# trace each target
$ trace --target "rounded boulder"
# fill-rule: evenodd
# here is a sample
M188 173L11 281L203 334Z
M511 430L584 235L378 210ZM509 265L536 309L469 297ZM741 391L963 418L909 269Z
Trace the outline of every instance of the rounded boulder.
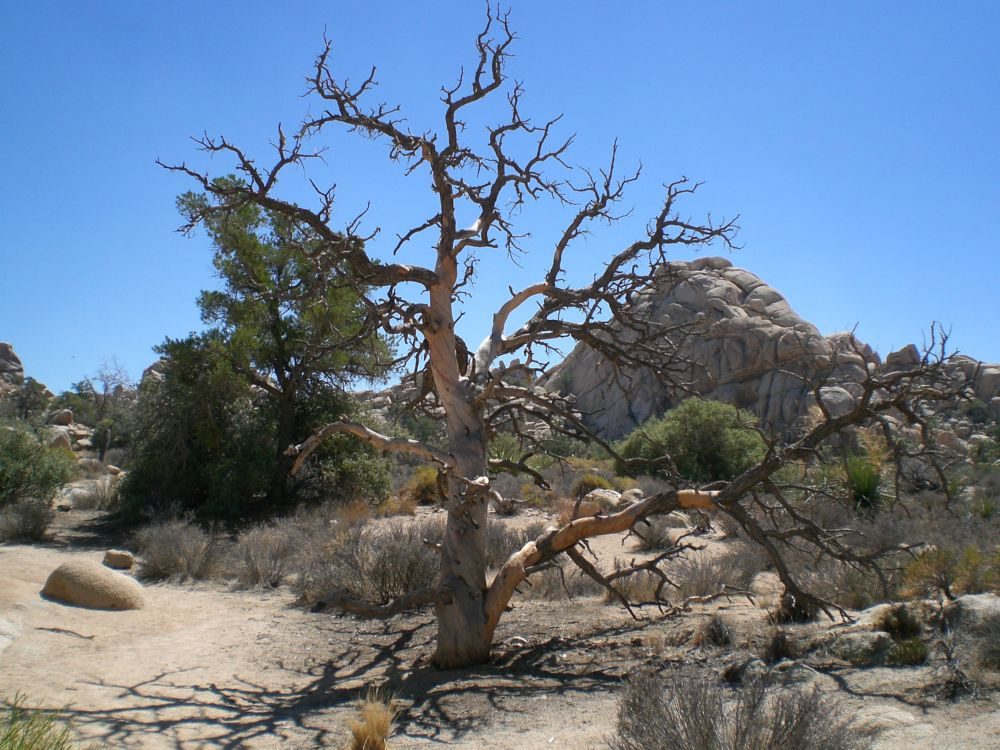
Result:
M50 574L41 592L46 597L65 603L91 609L120 610L140 609L145 605L142 587L137 581L123 574L114 571L95 561L81 559L65 562Z

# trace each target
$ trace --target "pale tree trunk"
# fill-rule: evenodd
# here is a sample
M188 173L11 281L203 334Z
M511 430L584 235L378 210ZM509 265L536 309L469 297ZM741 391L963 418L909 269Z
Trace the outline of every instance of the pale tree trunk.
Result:
M482 496L469 503L462 495L462 488L457 480L449 480L448 519L441 550L441 575L438 583L445 596L436 606L438 636L434 662L438 667L451 668L486 662L489 658L493 629L488 628L485 609L486 579L485 539L487 519L487 500ZM485 475L485 447L480 437L474 434L464 438L464 445L453 440L452 445L462 450L462 457L456 456L460 469L467 478Z
M450 453L454 460L457 477L449 476L446 503L448 518L441 550L441 573L439 585L444 597L435 606L438 625L438 637L434 661L440 668L452 668L485 662L489 659L493 631L488 626L484 605L486 590L486 565L485 546L488 500L486 493L471 492L468 482L487 475L486 429L482 415L474 404L468 380L461 376L457 357L452 308L452 292L457 268L454 259L442 253L436 270L442 283L430 289L429 324L424 331L428 345L431 368L438 396L445 411Z

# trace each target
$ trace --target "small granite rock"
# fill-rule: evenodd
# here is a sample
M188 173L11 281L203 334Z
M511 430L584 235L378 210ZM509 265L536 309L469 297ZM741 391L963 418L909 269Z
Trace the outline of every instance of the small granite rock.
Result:
M103 560L103 564L110 568L121 570L127 570L132 568L135 563L135 559L132 553L126 550L111 549L106 551Z
M136 580L94 561L85 559L74 559L62 564L50 574L41 592L46 597L64 603L91 609L121 610L140 609L145 605L142 587Z

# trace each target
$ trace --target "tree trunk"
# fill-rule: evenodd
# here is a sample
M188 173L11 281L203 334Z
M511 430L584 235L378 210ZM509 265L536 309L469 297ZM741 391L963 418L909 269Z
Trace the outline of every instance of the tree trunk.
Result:
M457 271L454 258L442 253L436 270L442 282L430 290L430 313L425 334L436 391L445 412L449 447L458 476L449 476L446 503L448 518L441 550L441 571L439 586L445 597L435 606L438 625L438 637L434 663L441 668L456 668L485 662L489 659L493 628L488 627L485 608L486 580L486 561L485 548L488 496L486 492L477 492L461 479L472 481L487 474L486 430L481 411L474 403L469 381L461 375L458 364L451 301Z
M486 559L485 548L488 498L483 492L471 499L464 491L466 487L457 480L449 479L448 518L441 551L441 576L438 583L448 599L436 605L438 636L434 662L438 667L448 669L483 663L489 660L493 633L487 622L485 607L486 583ZM452 446L461 448L463 455L457 456L464 476L473 479L486 474L486 452L481 431L465 437L460 443L453 439Z
M279 396L277 402L277 421L275 437L275 444L277 453L276 461L267 496L267 503L269 508L274 509L282 508L287 504L289 475L292 459L285 455L285 451L295 438L294 429L295 395L294 391L286 391Z

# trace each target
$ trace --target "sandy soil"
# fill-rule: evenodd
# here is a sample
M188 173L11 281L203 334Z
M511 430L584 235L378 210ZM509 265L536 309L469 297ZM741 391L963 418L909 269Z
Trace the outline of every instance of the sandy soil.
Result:
M354 702L367 686L383 686L399 697L402 709L393 748L601 748L614 723L616 695L624 678L643 665L716 663L722 655L693 648L689 640L707 609L664 621L651 616L639 622L593 598L562 603L524 601L502 622L493 665L444 674L427 665L434 625L428 615L401 617L382 624L299 610L286 590L234 592L220 585L148 585L146 609L130 612L91 611L47 601L38 594L49 572L70 556L101 558L100 544L66 534L61 545L0 547L0 699L22 690L34 705L66 709L80 733L115 748L292 748L343 747ZM838 694L867 725L884 729L876 748L1000 748L1000 702L996 693L956 703L926 699L930 669L854 669L833 664L809 671L815 683ZM746 602L722 604L744 631L766 627L763 612Z

